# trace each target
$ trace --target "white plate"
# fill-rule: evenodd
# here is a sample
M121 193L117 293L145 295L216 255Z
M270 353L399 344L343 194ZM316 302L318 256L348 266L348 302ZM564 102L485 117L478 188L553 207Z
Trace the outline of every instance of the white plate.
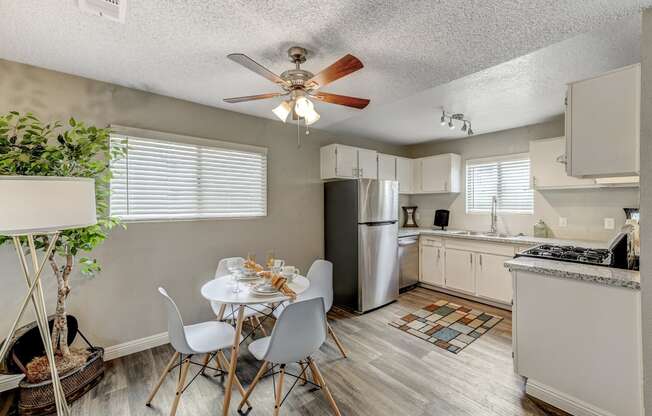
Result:
M261 292L255 289L257 288L253 287L250 290L251 293L257 296L277 296L281 293L279 291L267 292Z
M252 287L251 290L253 293L261 295L276 295L280 292L279 291L268 283L262 283Z

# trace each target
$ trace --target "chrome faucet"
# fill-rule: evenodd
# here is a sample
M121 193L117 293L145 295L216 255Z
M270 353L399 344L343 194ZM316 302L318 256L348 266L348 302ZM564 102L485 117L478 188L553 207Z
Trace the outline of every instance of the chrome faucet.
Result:
M497 197L493 195L492 199L491 210L491 228L490 232L493 234L497 234Z

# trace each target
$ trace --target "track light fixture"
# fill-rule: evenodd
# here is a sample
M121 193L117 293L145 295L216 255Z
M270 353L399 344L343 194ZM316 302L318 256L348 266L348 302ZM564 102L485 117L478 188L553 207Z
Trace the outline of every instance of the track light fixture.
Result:
M440 120L441 126L447 125L452 131L455 127L453 121L456 120L462 122L461 131L466 133L470 136L474 134L474 133L471 127L471 121L465 118L463 113L448 113L442 108L442 114ZM448 123L446 122L448 119Z

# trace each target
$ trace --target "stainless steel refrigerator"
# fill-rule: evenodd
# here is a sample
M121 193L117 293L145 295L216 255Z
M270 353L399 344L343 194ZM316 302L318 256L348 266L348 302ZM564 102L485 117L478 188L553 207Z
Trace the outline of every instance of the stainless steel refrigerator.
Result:
M398 183L393 181L361 179L328 182L324 184L325 218L325 258L333 263L334 304L349 308L361 313L380 307L397 299L399 294L398 251Z

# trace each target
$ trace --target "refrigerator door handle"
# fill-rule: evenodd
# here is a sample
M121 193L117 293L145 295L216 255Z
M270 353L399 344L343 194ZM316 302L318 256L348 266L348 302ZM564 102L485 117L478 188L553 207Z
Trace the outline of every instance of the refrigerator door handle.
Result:
M360 225L370 226L374 227L377 226L381 226L390 225L396 223L396 221L383 221L381 222L368 222L360 223Z

